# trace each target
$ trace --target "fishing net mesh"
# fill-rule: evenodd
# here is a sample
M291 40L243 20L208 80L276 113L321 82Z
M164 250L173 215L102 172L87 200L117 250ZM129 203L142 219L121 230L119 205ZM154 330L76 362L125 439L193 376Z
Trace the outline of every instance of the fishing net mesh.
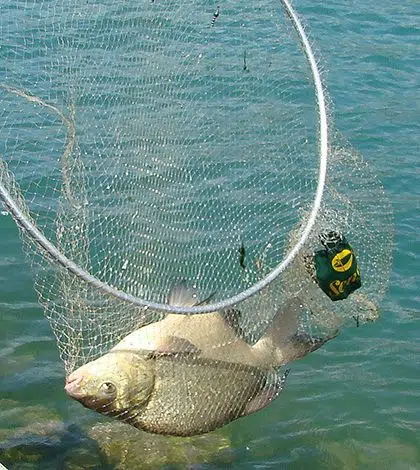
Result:
M1 49L0 180L27 219L67 258L108 285L142 299L165 303L173 285L182 280L197 289L199 299L224 300L254 285L281 263L296 243L309 216L319 180L319 127L316 97L308 63L297 35L279 2L230 2L218 5L201 1L49 2L29 1L2 7L0 18ZM389 202L373 171L339 135L333 135L330 121L330 144L326 188L317 220L303 248L278 278L257 294L237 305L241 327L249 343L255 342L289 297L298 296L304 306L301 329L312 335L327 334L346 324L378 318L378 303L386 290L391 262L392 218ZM35 277L36 290L54 332L67 372L101 355L138 327L163 318L164 314L106 295L58 263L22 229L21 233ZM363 286L343 301L332 302L313 280L313 267L308 259L319 246L318 233L332 229L342 231L358 255Z

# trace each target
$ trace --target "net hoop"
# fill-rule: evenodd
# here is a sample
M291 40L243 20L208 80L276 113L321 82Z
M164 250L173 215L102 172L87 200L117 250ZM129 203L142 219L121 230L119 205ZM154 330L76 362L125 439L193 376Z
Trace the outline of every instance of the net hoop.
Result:
M217 302L189 307L183 307L149 301L127 293L112 286L102 281L76 264L57 249L55 245L48 240L21 209L9 192L4 184L0 181L0 198L18 225L49 258L85 282L104 293L125 302L141 307L169 313L190 314L197 314L226 309L235 305L256 294L277 278L294 259L307 240L316 220L321 205L326 179L328 152L328 120L325 93L317 63L308 38L296 12L288 0L280 0L292 24L298 35L305 55L308 61L314 84L318 107L319 129L319 163L318 182L314 200L306 223L301 230L300 238L281 263L264 278L247 289L234 296ZM69 133L73 130L73 125L66 116L53 106L46 103L41 100L6 86L1 86L5 90L22 96L56 112L66 126Z

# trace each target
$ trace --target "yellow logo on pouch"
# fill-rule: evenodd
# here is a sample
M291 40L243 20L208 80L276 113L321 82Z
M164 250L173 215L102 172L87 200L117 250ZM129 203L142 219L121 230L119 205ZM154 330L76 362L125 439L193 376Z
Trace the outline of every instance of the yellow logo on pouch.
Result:
M342 251L335 255L331 262L331 264L334 270L338 272L343 272L348 271L351 267L353 263L353 255L351 250L347 249L343 249Z
M337 280L333 281L329 284L329 288L330 292L336 296L340 296L350 284L352 284L358 281L360 281L360 272L358 268L354 274L353 274L347 279L343 281Z

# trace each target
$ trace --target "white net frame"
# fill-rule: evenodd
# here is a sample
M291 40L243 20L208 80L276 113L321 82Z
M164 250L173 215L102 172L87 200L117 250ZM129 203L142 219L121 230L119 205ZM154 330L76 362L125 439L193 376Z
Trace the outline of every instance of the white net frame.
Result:
M318 109L319 135L319 162L318 181L311 209L304 222L297 239L282 261L263 278L248 288L231 297L214 302L192 306L178 306L147 300L114 287L95 276L61 252L53 243L46 238L29 216L21 207L22 201L18 203L8 190L7 186L0 181L0 198L15 220L25 233L42 251L49 259L61 266L81 280L103 293L127 303L148 309L170 313L191 314L205 313L229 308L260 292L282 274L296 257L310 236L320 209L326 181L329 144L329 130L326 98L320 72L310 43L298 15L288 0L281 0L282 5L297 33L309 65L313 81ZM3 85L5 91L18 95L30 101L47 108L58 115L67 129L67 145L71 147L74 137L75 131L73 123L57 108L25 92ZM67 147L66 152L71 151Z

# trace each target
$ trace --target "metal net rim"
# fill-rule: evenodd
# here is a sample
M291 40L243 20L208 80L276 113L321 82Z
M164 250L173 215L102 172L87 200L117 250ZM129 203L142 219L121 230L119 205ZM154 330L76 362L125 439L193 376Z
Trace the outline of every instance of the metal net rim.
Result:
M281 263L276 266L268 275L247 289L234 296L217 302L189 307L172 305L145 300L109 285L79 266L57 249L55 245L49 241L25 214L14 200L4 184L0 180L0 198L13 217L20 228L24 230L35 244L47 253L48 257L80 279L107 295L128 303L149 309L171 313L188 314L195 314L206 313L225 309L233 306L256 294L276 279L294 259L306 242L313 227L320 209L326 180L328 153L328 121L326 99L321 77L313 51L303 26L296 12L288 0L280 0L292 24L298 35L305 55L309 64L314 84L318 107L319 129L319 163L318 182L314 200L306 224L303 228L299 239ZM68 119L54 107L39 100L37 102L55 111L67 126L69 128ZM11 91L11 87L2 87L7 90Z

